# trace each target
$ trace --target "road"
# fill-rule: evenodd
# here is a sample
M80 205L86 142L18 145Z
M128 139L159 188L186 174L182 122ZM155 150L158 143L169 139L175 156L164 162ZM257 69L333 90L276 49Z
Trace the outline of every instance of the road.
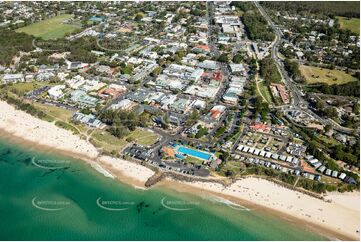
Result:
M282 33L278 26L276 26L265 10L263 8L257 1L254 1L255 6L257 7L261 14L266 20L270 26L271 26L275 33L275 39L271 45L271 56L274 60L280 72L282 79L289 90L292 96L292 100L290 106L296 109L302 110L306 112L312 116L322 124L325 125L332 125L333 129L341 133L350 134L354 134L355 130L343 127L336 123L331 121L327 118L321 117L308 108L310 103L303 99L302 94L293 80L289 76L285 69L283 61L279 58L278 53L278 48L282 40ZM359 135L359 132L356 133Z

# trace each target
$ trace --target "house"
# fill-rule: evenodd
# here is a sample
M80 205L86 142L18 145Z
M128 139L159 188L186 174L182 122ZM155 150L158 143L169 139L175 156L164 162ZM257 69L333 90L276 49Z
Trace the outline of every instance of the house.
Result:
M330 176L331 176L332 170L328 169L326 169L325 175Z
M332 171L332 177L337 178L338 176L338 171Z
M322 173L326 170L326 167L322 165L322 166L318 168L318 171Z
M345 182L349 184L356 185L357 183L354 178L348 176L344 179L344 183Z
M346 174L344 173L340 173L339 177L338 178L342 180L344 180L346 178Z

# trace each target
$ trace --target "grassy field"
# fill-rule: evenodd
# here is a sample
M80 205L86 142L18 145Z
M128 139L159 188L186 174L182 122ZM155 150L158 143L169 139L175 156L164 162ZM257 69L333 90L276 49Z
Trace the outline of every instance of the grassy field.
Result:
M316 67L301 65L300 66L300 70L302 74L305 78L307 83L309 84L320 83L325 83L329 85L336 84L342 84L353 81L356 81L357 79L343 71L337 70L333 70Z
M266 83L262 82L260 82L258 83L259 89L262 95L266 100L269 103L273 103L273 101L270 90L269 89L266 85L263 85Z
M15 94L20 97L21 97L28 92L46 85L51 86L56 84L49 84L49 82L23 82L21 83L17 83L6 85L5 87L1 88L0 92L4 93L9 92L11 92Z
M132 139L136 143L140 145L147 146L149 146L153 144L157 141L158 137L158 135L152 132L147 131L143 129L138 128L132 132L126 137Z
M226 176L226 172L229 171L232 173L232 176L238 176L242 173L241 169L245 166L240 162L238 161L227 161L225 164L218 173L219 175Z
M74 112L71 111L66 109L55 106L48 105L40 103L34 102L33 105L40 110L44 111L44 112L65 122L70 120L73 115Z
M134 131L130 132L130 134L124 138L120 139L114 136L108 132L104 130L97 130L92 133L91 138L91 142L96 146L102 148L104 152L105 151L110 153L113 151L118 151L124 146L128 143L126 139L130 138L136 143L145 146L151 145L155 143L158 138L158 135L154 133L138 128Z
M354 33L360 34L360 19L358 18L350 18L342 17L338 16L337 18L340 24L340 28L343 29L348 29Z
M23 32L36 37L39 37L45 40L61 38L65 36L65 34L73 32L75 30L79 29L80 27L76 25L67 24L63 24L63 21L71 19L74 16L70 14L63 14L52 18L28 25L28 26L17 29L16 32Z
M105 151L110 153L111 152L114 150L117 151L123 146L127 144L126 140L120 139L112 135L108 132L103 130L97 130L93 132L91 137L92 137L91 141L95 146L100 147Z
M185 160L185 162L190 163L196 164L198 165L202 165L204 161L193 157L187 156Z

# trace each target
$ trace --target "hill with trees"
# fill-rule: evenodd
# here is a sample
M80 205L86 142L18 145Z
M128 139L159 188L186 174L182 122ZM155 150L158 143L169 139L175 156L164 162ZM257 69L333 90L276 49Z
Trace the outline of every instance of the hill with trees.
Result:
M315 14L321 14L330 16L335 15L346 17L353 17L360 18L360 2L356 1L267 1L260 3L265 7L270 8L279 11L285 11L294 12L298 13L307 12Z
M33 50L32 42L33 38L33 37L24 33L18 33L12 30L9 30L5 29L0 31L0 65L10 65L13 57L20 51L27 52Z

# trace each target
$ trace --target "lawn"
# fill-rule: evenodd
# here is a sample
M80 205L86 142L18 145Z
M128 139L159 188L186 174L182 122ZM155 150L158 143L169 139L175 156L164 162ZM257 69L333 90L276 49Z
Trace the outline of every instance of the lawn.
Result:
M343 71L338 70L334 70L316 67L310 66L300 65L300 70L302 74L305 78L307 83L309 84L320 83L325 83L329 85L336 84L342 84L357 80L356 78L350 75Z
M204 161L196 158L195 157L187 156L185 160L184 161L188 163L191 163L201 165L205 162Z
M4 93L9 91L15 94L20 97L24 96L27 92L34 90L43 86L47 85L52 86L47 82L22 82L20 83L16 83L7 85L1 89L1 92L5 92Z
M39 37L45 40L61 38L65 36L68 33L70 33L80 28L79 26L70 24L64 24L63 22L72 18L74 16L70 14L62 14L49 19L34 23L30 25L17 29L16 32L23 32L36 37Z
M95 146L100 147L105 151L110 153L111 152L114 150L118 152L120 148L127 144L126 140L120 139L112 135L108 132L103 130L97 130L93 132L91 137L92 137L91 141Z
M273 100L268 86L264 85L266 83L264 82L258 82L259 90L264 98L265 98L268 103L273 103Z
M338 16L337 18L340 24L340 28L343 29L348 29L354 33L360 34L360 19L358 18L350 18L342 17Z
M318 139L319 139L323 142L329 146L333 146L338 145L341 143L339 142L335 139L331 137L327 137L323 135L318 135Z
M232 172L232 176L235 176L240 175L242 166L241 162L237 161L227 161L224 165L220 170L218 173L219 175L226 176L226 172L228 171Z
M70 121L71 117L72 117L74 112L71 111L60 107L50 105L34 102L33 105L40 110L54 117L66 122L66 121Z
M66 122L60 121L56 121L55 124L56 125L61 128L71 131L74 134L79 134L79 132L75 127L70 124Z
M158 140L159 136L155 133L145 130L146 129L137 128L137 129L131 132L127 137L128 138L133 139L135 143L145 146L149 146L153 144Z

